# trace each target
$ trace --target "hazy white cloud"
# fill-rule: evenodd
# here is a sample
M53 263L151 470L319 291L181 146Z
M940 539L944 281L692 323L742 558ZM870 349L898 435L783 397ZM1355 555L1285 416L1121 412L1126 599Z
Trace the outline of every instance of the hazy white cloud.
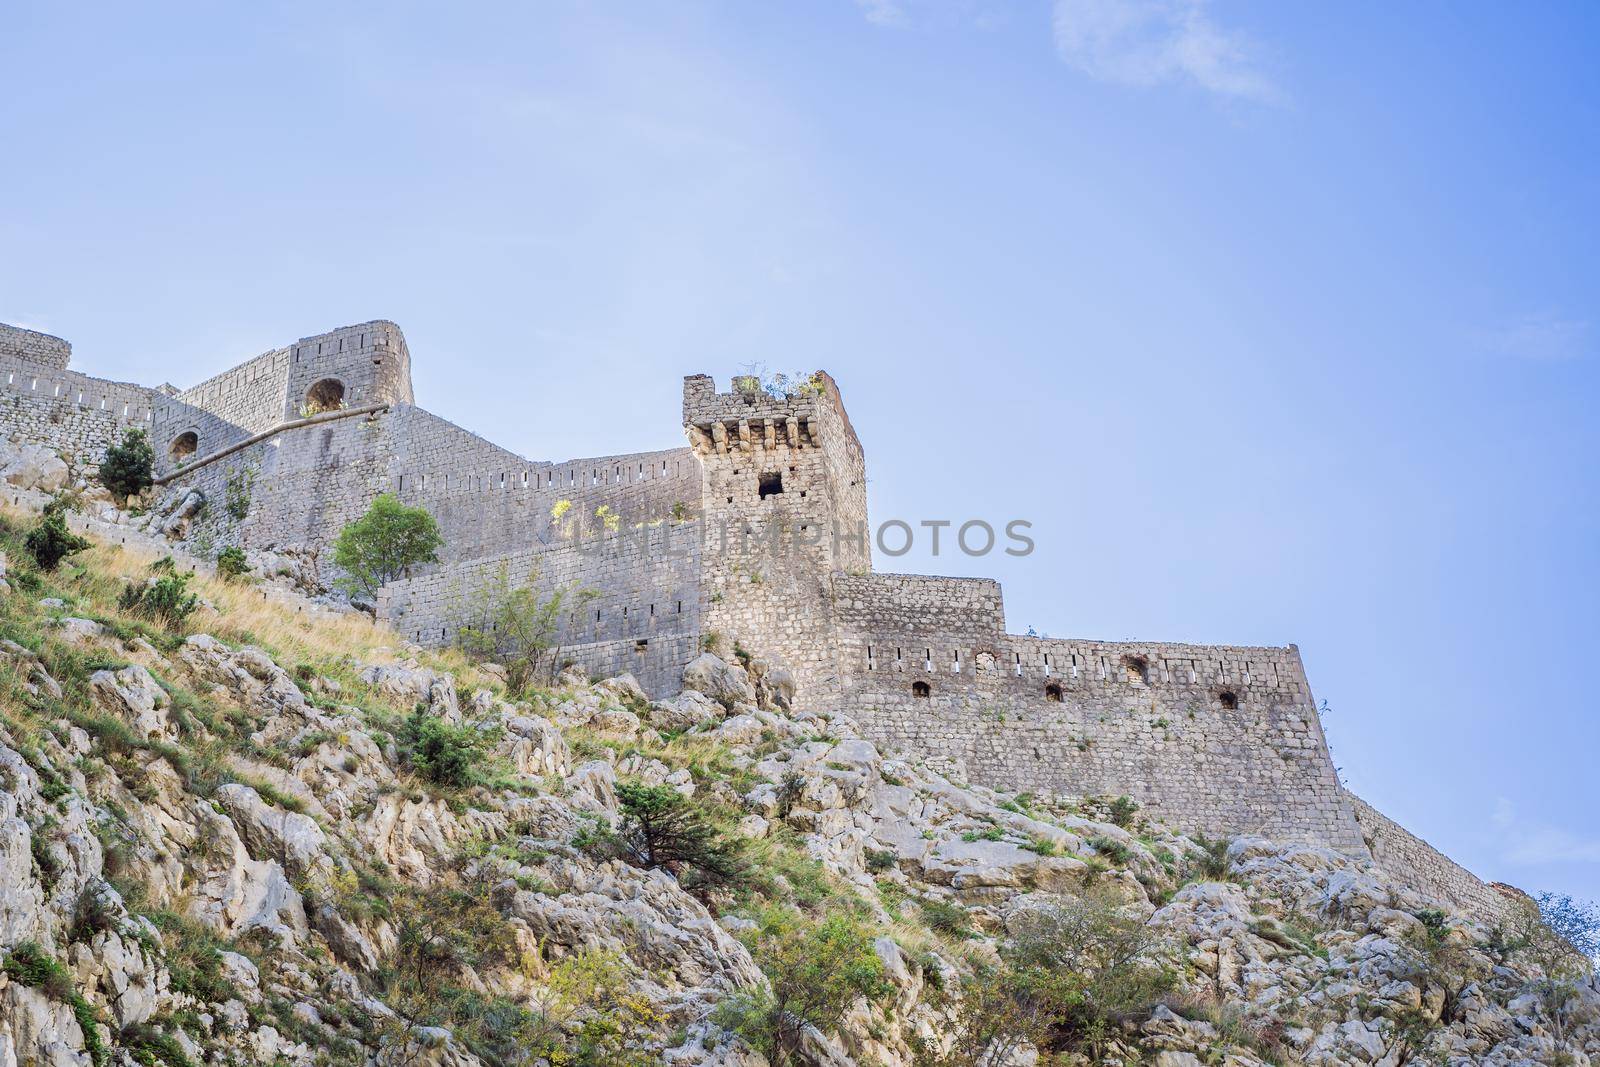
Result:
M1556 827L1526 822L1519 818L1513 805L1506 798L1500 797L1491 816L1491 823L1500 833L1502 844L1502 857L1507 863L1530 866L1557 863L1600 863L1600 837L1584 836Z
M1053 28L1056 47L1063 61L1091 77L1108 82L1143 87L1187 82L1219 95L1275 103L1282 95L1258 69L1256 49L1248 37L1217 25L1210 17L1208 0L1054 0Z
M939 25L967 27L984 30L991 29L1007 21L1008 9L990 0L855 0L856 7L870 23L885 27L905 27L913 25Z
M907 20L906 10L898 0L855 0L857 6L868 21L878 25L890 26L903 25Z
M1491 352L1510 357L1534 361L1557 361L1577 358L1587 353L1590 343L1590 326L1586 321L1569 318L1550 312L1544 312L1524 316L1501 326L1480 332L1477 338L1481 347Z

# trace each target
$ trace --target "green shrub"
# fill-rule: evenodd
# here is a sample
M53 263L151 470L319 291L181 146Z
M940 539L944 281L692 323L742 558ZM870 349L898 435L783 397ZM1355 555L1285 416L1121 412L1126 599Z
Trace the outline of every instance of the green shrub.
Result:
M1159 932L1125 913L1112 895L1068 898L1020 913L1008 921L1015 935L1002 954L1010 975L1006 984L1041 1007L1050 1018L1062 1050L1084 1051L1098 1057L1124 1024L1142 1021L1176 982L1174 971L1147 961L1158 958L1166 946Z
M437 561L437 549L444 544L433 516L425 509L404 506L394 494L382 494L374 500L366 514L343 528L332 546L334 563L347 573L338 583L351 593L375 596L380 587L404 575L412 565Z
M1127 845L1105 836L1097 836L1090 839L1088 843L1098 854L1117 863L1125 866L1133 860L1135 854Z
M65 499L58 497L46 505L39 520L24 537L24 549L42 571L54 571L61 561L67 557L83 551L90 547L89 541L73 533L67 526L65 515L67 508Z
M770 980L770 990L744 991L724 1001L717 1011L717 1022L740 1034L776 1067L799 1063L799 1052L806 1029L813 1027L825 1033L835 1030L845 1015L861 998L878 1002L893 991L873 946L874 934L846 911L837 909L812 926L796 911L774 911L764 916L759 929L748 936L756 960Z
M216 564L219 575L225 580L234 580L248 573L250 568L243 550L235 546L228 546L219 551L216 557Z
M121 444L114 444L108 447L98 473L99 480L120 502L125 503L128 498L140 494L153 484L154 452L143 429L125 429Z
M870 872L877 873L886 872L895 868L898 863L898 855L893 850L869 849L865 850L865 861L866 869Z
M947 937L965 939L975 935L970 923L970 917L966 909L955 903L933 899L919 901L919 910L923 923L931 930Z
M118 602L119 608L125 612L145 617L158 622L170 629L179 629L199 606L198 595L189 591L188 584L194 572L168 572L144 584L130 584L124 588Z
M247 468L232 473L226 482L224 496L224 507L228 515L236 521L241 521L246 518L249 512L255 473L253 469Z
M479 784L483 779L487 753L488 739L482 731L470 725L452 725L425 710L419 709L412 712L404 721L398 735L398 739L408 761L422 778L444 785L463 787Z
M1125 829L1131 828L1135 821L1139 805L1126 795L1115 798L1108 807L1111 820L1115 825Z

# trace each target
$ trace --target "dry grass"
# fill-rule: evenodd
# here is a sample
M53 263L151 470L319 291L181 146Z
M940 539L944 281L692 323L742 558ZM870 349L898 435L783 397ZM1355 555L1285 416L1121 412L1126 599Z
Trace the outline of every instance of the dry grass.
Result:
M126 617L116 604L124 581L144 581L152 564L170 554L181 568L196 570L190 588L215 607L216 615L203 611L190 620L189 632L205 632L233 644L260 645L287 667L299 663L328 663L350 657L363 662L393 662L404 657L407 640L387 626L361 613L340 611L260 582L220 579L210 563L137 545L110 544L91 533L86 534L93 546L67 562L88 572L73 586L73 593L105 616ZM431 649L417 658L430 667L455 673L460 689L495 685L463 653L454 649ZM27 526L37 518L34 512L5 506L0 511L16 525Z

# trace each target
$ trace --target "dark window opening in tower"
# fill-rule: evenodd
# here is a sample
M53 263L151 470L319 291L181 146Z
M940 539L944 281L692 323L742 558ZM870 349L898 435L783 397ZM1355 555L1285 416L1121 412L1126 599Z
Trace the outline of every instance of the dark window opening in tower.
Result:
M324 412L337 410L343 407L345 390L343 383L336 379L328 378L314 383L307 392L305 402L304 413L307 417Z
M1047 701L1054 702L1063 702L1063 691L1061 685L1052 683L1045 687L1045 697Z
M931 695L931 687L927 682L921 681L917 681L912 683L912 695L916 698L929 698Z
M770 496L784 493L782 481L782 476L780 472L767 472L760 474L758 484L759 498L764 499Z
M181 461L193 455L198 450L198 437L194 431L187 431L177 436L172 442L169 448L169 456L176 461Z
M1148 668L1148 661L1142 656L1123 656L1121 662L1129 682L1148 685L1149 681Z
M1238 698L1236 694L1230 691L1225 691L1219 694L1219 701L1222 708L1231 710L1238 708Z

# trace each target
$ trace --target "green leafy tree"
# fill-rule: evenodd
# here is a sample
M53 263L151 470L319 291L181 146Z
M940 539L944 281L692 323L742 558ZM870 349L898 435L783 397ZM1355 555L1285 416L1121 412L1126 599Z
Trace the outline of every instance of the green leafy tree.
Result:
M844 909L831 912L813 925L797 912L775 910L764 916L758 930L745 936L757 961L768 977L771 990L749 991L734 995L719 1008L718 1021L741 1035L776 1067L798 1063L805 1035L811 1028L826 1034L836 1029L847 1012L860 1000L881 1000L893 991L873 946L874 935Z
M108 446L99 470L98 479L121 503L143 492L153 484L154 452L143 429L125 429L121 443Z
M557 588L543 596L534 586L538 573L531 572L526 583L515 586L503 565L480 591L473 619L458 630L457 642L468 654L497 661L507 669L507 685L513 693L522 693L541 679L552 680L560 661L559 625L565 613L580 610L599 593L574 586Z
M374 596L383 585L403 576L413 565L438 561L437 550L444 543L434 519L425 508L405 506L394 494L383 494L375 499L365 516L344 526L334 544L334 562L347 573L339 584L352 593Z
M24 537L24 549L42 571L52 571L67 557L83 551L90 547L90 542L72 532L66 524L67 503L58 497L45 506L39 520Z

